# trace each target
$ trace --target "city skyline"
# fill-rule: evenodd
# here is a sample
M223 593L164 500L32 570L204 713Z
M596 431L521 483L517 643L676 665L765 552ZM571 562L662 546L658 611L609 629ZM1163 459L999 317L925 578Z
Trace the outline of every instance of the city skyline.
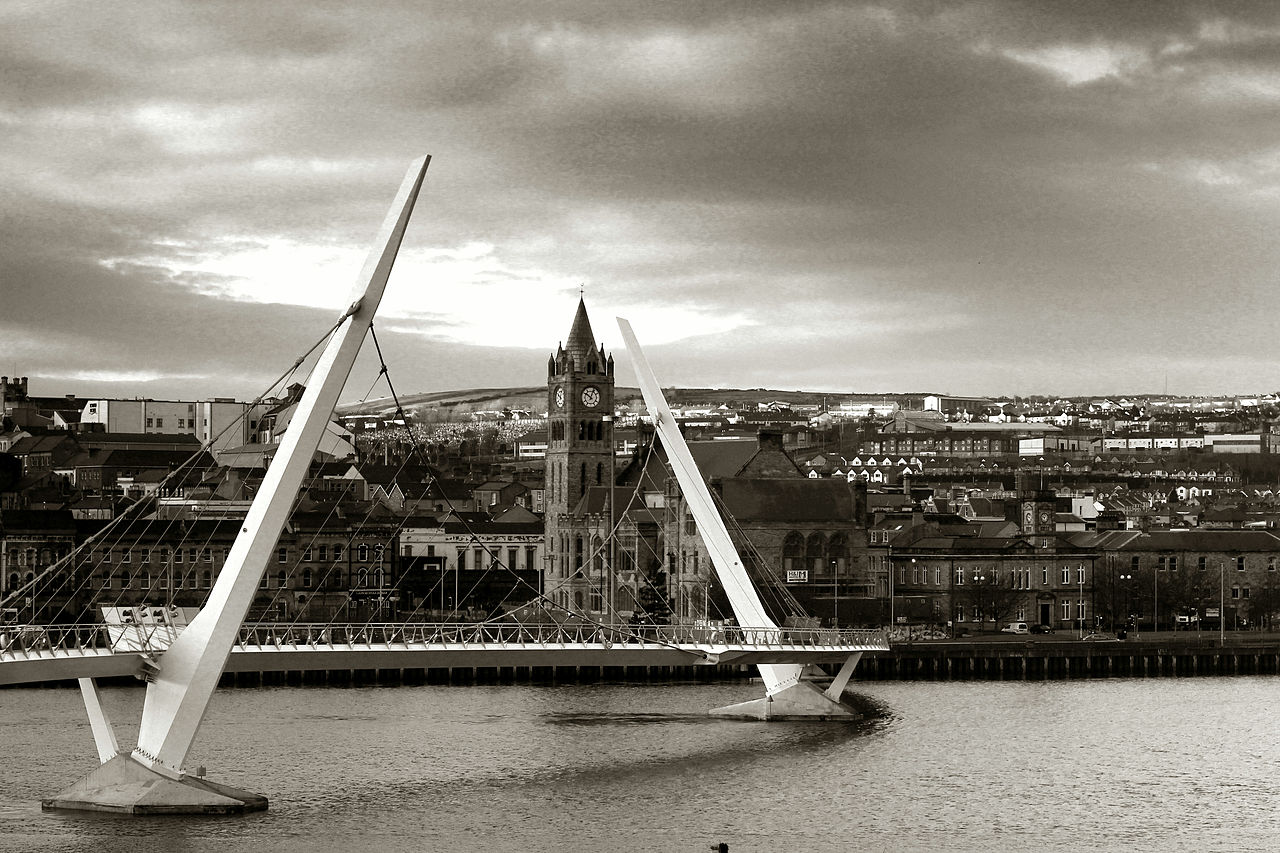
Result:
M911 388L965 395L1258 394L1275 388L1268 316L1280 305L1270 233L1277 217L1280 14L1266 3L1220 9L1210 3L1042 6L1027 3L714 5L657 7L563 3L531 9L518 4L373 6L341 12L287 2L246 15L233 4L7 7L0 112L9 213L4 218L0 369L31 378L33 395L197 397L254 395L333 323L404 166L422 152L435 157L378 328L398 392L537 385L583 288L597 337L618 357L619 384L635 384L612 316L630 318L664 385L850 392ZM343 399L356 398L377 371L367 354Z

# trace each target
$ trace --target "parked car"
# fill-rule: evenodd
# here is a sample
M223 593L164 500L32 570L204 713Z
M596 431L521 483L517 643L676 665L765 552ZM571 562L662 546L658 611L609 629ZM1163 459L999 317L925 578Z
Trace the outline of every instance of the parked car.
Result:
M1054 628L1047 624L1039 624L1034 626L1030 630L1032 634L1054 634Z
M1027 623L1023 622L1012 622L1014 623L1009 623L1001 629L1001 633L1022 634L1026 634L1030 633Z

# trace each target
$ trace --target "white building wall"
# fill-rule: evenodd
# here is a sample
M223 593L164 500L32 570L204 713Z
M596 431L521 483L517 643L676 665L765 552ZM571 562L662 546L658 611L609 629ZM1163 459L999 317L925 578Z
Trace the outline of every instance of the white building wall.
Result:
M254 432L250 425L249 404L228 400L212 400L196 403L197 413L196 435L203 445L216 451L237 447L250 443Z
M537 534L505 534L483 533L476 536L449 533L437 528L405 528L400 532L401 553L406 557L420 557L433 556L443 558L447 571L458 569L458 552L465 552L466 569L487 569L494 558L504 564L508 563L508 550L515 548L517 564L509 567L518 570L525 569L544 572L544 536ZM477 551L482 564L476 565ZM530 561L530 547L534 548Z

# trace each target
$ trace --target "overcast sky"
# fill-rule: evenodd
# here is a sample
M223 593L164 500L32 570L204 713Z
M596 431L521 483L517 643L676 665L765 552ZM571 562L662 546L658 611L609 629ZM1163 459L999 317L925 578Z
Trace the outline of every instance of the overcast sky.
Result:
M10 2L0 5L0 373L31 376L32 393L188 398L255 395L335 320L409 161L426 152L434 159L378 322L398 392L541 384L548 355L567 334L582 286L596 334L619 360L619 382L632 382L613 316L629 317L663 384L866 392L906 390L967 394L1246 393L1276 390L1280 192L1280 9L1276 4L1158 3L556 2ZM371 369L363 363L343 399L363 397Z

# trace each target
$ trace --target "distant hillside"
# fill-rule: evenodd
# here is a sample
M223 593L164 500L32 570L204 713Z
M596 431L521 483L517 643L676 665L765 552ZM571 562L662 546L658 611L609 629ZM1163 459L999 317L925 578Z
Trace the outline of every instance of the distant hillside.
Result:
M546 387L526 387L522 388L470 389L403 395L399 401L409 413L424 414L438 412L437 419L449 419L449 413L465 416L478 411L512 409L546 411ZM358 414L393 414L395 410L394 402L389 396L360 402L340 404L335 410L339 415Z
M400 401L410 415L421 422L461 420L478 411L524 410L540 416L546 412L547 394L545 386L458 390L404 395ZM819 406L825 402L832 406L847 402L870 402L895 401L907 407L919 408L924 395L912 394L837 394L817 392L757 389L663 388L671 406L717 406L725 404L734 409L752 409L758 404L781 402L793 405ZM357 403L339 404L337 414L394 414L394 405L389 396ZM639 388L619 387L614 391L618 408L641 409L644 404Z

